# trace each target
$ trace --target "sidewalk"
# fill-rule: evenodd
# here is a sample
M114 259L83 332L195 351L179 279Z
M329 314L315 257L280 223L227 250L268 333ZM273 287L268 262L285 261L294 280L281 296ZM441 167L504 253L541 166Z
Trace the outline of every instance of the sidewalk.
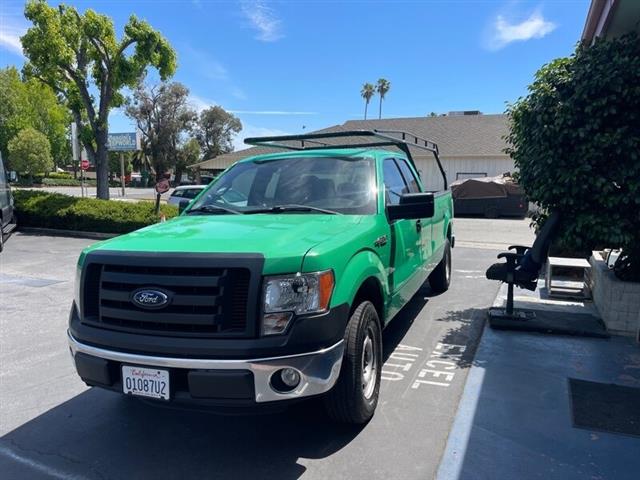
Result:
M569 378L640 388L640 347L632 338L614 337L607 339L553 335L490 329L487 324L484 330L437 476L438 480L577 479L620 480L640 478L640 437L574 427ZM538 293L538 308L556 311L560 317L570 312L583 313L592 309L590 304L558 303L540 299ZM516 296L516 306L525 302L531 307L531 295ZM500 306L505 296L501 292L495 303ZM522 295L522 290L516 290L516 295ZM610 409L620 408L612 403Z

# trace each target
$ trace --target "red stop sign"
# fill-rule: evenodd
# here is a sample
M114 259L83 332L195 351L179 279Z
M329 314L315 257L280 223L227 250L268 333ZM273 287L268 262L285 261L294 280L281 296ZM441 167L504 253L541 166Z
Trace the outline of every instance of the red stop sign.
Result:
M81 169L84 170L88 170L88 169L90 165L89 161L86 159L82 159L81 162Z
M164 179L156 183L155 189L158 194L162 194L167 192L170 188L170 184L168 180Z

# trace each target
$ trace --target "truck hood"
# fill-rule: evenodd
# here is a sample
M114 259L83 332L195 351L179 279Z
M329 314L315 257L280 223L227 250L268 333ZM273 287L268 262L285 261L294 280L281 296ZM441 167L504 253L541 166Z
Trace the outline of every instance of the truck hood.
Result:
M180 216L164 223L154 225L93 245L85 253L96 250L143 252L220 253L261 253L265 258L264 274L299 271L305 254L313 247L343 232L363 228L361 224L364 217L355 215L287 214L222 215L210 216Z

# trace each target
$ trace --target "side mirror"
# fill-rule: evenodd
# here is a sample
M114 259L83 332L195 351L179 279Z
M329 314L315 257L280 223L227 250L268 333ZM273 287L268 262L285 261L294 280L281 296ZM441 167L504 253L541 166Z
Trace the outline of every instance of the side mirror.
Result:
M190 200L181 200L178 205L178 213L180 214L187 208L190 203Z
M433 193L412 193L408 194L403 194L400 198L399 204L393 205L387 205L387 213L390 221L401 219L412 219L429 218L434 216L434 197Z

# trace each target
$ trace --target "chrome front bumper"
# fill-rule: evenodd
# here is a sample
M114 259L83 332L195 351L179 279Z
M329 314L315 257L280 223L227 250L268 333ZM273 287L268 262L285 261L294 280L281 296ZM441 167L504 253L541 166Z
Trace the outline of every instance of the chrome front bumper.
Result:
M78 341L68 331L68 340L71 352L73 356L78 352L91 356L125 364L140 365L178 369L203 370L248 370L253 372L255 392L255 401L259 403L298 398L325 393L333 387L338 378L340 372L344 349L344 344L343 340L330 347L313 352L288 356L242 360L224 360L162 357L133 354L103 349L83 344ZM285 367L294 368L300 372L301 380L298 386L291 391L285 393L274 390L271 385L271 377L277 371Z

